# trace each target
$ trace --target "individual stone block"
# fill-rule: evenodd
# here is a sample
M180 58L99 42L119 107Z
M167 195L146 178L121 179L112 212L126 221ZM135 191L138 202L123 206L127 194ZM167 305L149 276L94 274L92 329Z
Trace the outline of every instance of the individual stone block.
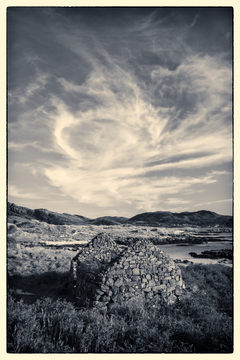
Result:
M172 279L171 276L165 276L164 279L167 280L171 280Z
M103 291L99 289L97 289L96 292L96 294L100 295L100 296L104 294L104 291Z
M147 287L142 290L145 292L150 292L151 290L151 288L149 287Z
M116 287L120 287L123 283L123 280L120 278L118 278L114 283L114 284Z
M176 282L178 286L182 287L184 285L182 279L181 278Z
M113 295L115 295L119 293L119 287L115 286L114 287L113 285L112 290Z
M167 304L170 305L174 304L177 298L176 297L174 294L171 294L167 299Z
M182 294L182 290L180 286L177 286L175 289L175 293L178 297L179 296Z
M128 275L132 275L132 271L129 267L126 271L127 276Z
M106 285L111 286L114 284L114 280L112 278L108 278L107 282L106 280Z
M175 286L169 286L171 287L167 287L167 292L173 292L175 290Z
M101 285L101 290L105 292L109 291L109 286L105 285L107 284L104 285L105 284Z
M170 281L169 279L169 282L171 286L175 286L176 284L176 280L175 279L171 279Z

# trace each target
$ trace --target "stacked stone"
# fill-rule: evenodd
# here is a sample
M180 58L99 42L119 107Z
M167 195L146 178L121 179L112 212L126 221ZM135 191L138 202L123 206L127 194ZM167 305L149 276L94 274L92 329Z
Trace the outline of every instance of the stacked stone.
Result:
M160 298L168 304L173 304L181 294L182 290L185 286L181 277L181 271L172 259L151 242L145 239L138 240L130 243L128 247L117 245L115 241L107 234L99 234L81 251L76 255L71 264L71 270L75 285L75 295L82 299L85 295L85 300L84 304L88 303L91 298L91 305L99 307L104 307L110 303L116 303L121 304L131 299L138 297L150 299Z
M181 277L181 271L171 258L149 241L145 240L138 240L135 244L131 244L124 252L122 256L108 269L102 278L102 284L96 292L95 305L100 307L105 306L109 303L122 303L131 299L139 296L151 299L159 297L168 304L173 304L181 294L184 287L185 287Z
M121 246L116 244L114 240L107 234L100 233L85 247L72 259L71 264L71 274L74 285L74 290L75 296L81 298L84 304L88 301L87 297L91 297L95 295L95 291L99 286L99 284L102 280L102 275L110 265L113 262L120 256L124 248ZM84 294L86 298L84 302Z
M108 234L101 233L94 237L88 245L80 250L76 256L72 259L71 264L71 271L72 275L75 280L77 279L77 273L81 264L92 261L101 263L106 266L114 260L122 252L124 248L116 243Z

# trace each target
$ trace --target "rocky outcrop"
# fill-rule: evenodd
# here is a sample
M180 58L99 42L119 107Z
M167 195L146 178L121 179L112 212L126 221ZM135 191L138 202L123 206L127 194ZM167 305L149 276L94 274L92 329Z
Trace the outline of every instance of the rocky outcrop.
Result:
M189 252L189 256L190 255L194 258L199 258L218 259L226 259L233 260L233 250L231 249L222 249L218 250L212 250L202 251L201 254L198 254L194 252Z
M115 303L121 304L137 297L150 299L159 298L168 304L173 304L183 292L184 284L181 275L181 271L171 258L164 253L159 247L154 245L148 240L139 240L127 246L122 246L118 245L107 234L100 234L92 240L88 246L78 253L76 257L72 260L71 271L74 282L75 294L83 303L99 307L103 307Z

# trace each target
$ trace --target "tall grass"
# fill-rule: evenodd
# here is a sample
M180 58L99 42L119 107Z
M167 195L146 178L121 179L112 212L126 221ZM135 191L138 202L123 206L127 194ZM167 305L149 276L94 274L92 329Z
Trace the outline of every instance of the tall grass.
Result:
M54 297L43 297L29 304L15 298L11 290L8 299L8 352L13 353L113 353L153 353L186 352L209 353L229 353L233 351L232 336L232 269L220 265L192 265L182 269L183 277L187 286L186 294L179 302L172 306L166 306L159 302L154 304L150 301L146 302L141 298L131 302L127 305L115 306L103 311L92 308L79 308L70 300Z

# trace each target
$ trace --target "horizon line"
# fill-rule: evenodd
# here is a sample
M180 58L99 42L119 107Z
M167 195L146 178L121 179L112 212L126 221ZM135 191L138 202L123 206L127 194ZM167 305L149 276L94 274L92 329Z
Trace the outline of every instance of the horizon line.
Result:
M97 219L103 217L123 217L129 219L130 219L138 215L148 213L155 213L159 212L168 213L173 213L177 214L186 213L195 213L203 211L214 213L221 216L228 216L233 217L234 210L233 212L230 216L230 214L221 214L214 211L209 210L205 209L196 210L192 211L186 210L178 212L176 211L162 210L150 211L146 211L140 212L134 215L129 217L121 215L106 215L98 216L94 218L92 218L82 215L78 214L74 214L66 212L59 212L51 210L49 210L46 208L35 208L33 209L23 205L19 205L13 202L7 200L7 204L14 204L14 205L29 209L33 211L36 210L44 210L55 213L64 215L65 214L73 216L81 216L88 219L92 220Z

